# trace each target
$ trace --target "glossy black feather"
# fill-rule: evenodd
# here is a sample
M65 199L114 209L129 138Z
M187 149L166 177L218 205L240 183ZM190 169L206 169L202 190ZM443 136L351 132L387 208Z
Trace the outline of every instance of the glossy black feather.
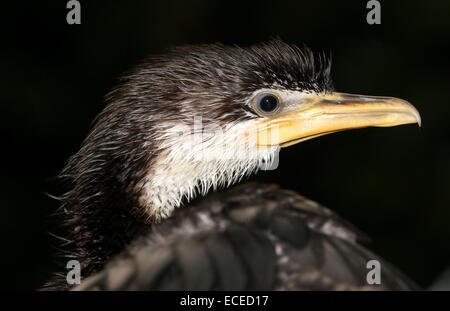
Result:
M271 290L275 289L296 290L404 290L417 289L416 285L381 258L364 248L357 240L358 232L345 222L341 223L338 216L297 194L268 185L244 184L223 193L214 195L198 205L178 210L171 219L154 227L151 233L144 236L135 244L109 264L103 271L84 281L76 290L159 290L163 289L182 290ZM381 261L382 285L370 285L366 283L367 261L374 259ZM336 227L336 234L327 232L319 223L327 224L331 221ZM264 222L259 221L262 213L269 215ZM255 213L248 213L248 208L256 208ZM285 232L279 226L288 227ZM261 197L278 198L270 200ZM122 284L113 287L109 284ZM233 206L230 211L230 201Z

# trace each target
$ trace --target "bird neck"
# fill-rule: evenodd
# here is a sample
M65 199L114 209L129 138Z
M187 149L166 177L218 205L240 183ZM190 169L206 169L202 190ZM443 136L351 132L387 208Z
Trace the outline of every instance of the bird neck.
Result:
M67 251L71 257L80 261L82 269L84 275L88 275L101 269L108 260L122 251L135 238L151 229L151 225L143 221L138 215L134 206L125 200L112 195L111 199L106 199L102 202L100 201L93 207L80 208L80 206L72 206L66 209L66 220L65 224L68 230L69 234L68 238L71 242Z
M261 169L265 169L271 166L278 152L279 147L255 148L255 143L251 144L242 140L238 130L234 129L209 136L207 140L203 137L196 138L192 133L185 136L176 136L163 142L160 146L161 150L148 169L146 175L137 186L139 190L139 205L144 216L150 222L158 222L170 216L175 208L199 195L205 196L208 191L230 186L245 177Z
M69 162L64 172L71 179L71 189L66 196L64 202L67 212L69 228L76 253L92 271L101 267L106 260L125 248L136 236L149 229L152 224L170 216L174 209L193 198L198 194L204 195L211 189L229 186L260 169L270 167L277 154L278 147L259 149L252 144L244 143L238 129L224 131L207 139L191 137L193 131L184 131L185 135L174 135L164 139L147 139L148 144L144 146L141 141L129 137L103 147L106 142L96 142L93 138L101 136L94 131L82 148ZM130 142L137 144L131 149ZM168 137L161 134L157 137Z

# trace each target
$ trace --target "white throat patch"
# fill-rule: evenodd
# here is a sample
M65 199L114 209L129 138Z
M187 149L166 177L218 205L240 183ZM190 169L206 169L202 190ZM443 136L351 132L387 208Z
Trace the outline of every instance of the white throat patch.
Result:
M209 123L205 126L196 124L192 127L185 124L166 124L161 126L161 131L166 134L159 137L159 154L148 170L147 175L139 185L141 195L139 201L149 219L156 221L170 216L174 209L182 204L183 199L190 200L198 194L204 195L211 189L215 190L219 187L229 186L254 173L261 169L266 169L270 167L278 154L279 147L273 146L258 148L255 135L251 135L248 131L257 121L253 120L244 121L229 125L223 129Z

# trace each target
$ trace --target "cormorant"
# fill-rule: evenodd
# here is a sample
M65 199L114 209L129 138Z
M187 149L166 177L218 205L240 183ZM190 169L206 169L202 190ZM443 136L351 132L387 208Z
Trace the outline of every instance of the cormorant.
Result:
M76 290L97 289L175 289L230 290L251 289L327 289L334 290L357 289L413 289L417 286L391 265L359 244L362 235L353 227L328 209L293 192L280 189L276 186L253 183L240 185L227 191L217 192L194 204L177 209L198 195L205 195L209 190L227 187L258 170L270 167L280 148L323 135L343 130L373 126L393 126L420 122L419 113L412 105L402 99L334 93L331 79L329 58L277 40L266 43L244 48L219 44L178 47L163 55L151 57L122 79L122 83L106 96L108 104L98 117L94 126L79 150L68 162L60 176L68 183L69 191L61 197L65 224L69 231L67 256L80 261L83 280ZM367 284L367 262L373 259L381 262L381 285ZM46 289L68 289L66 275L55 276L47 285Z

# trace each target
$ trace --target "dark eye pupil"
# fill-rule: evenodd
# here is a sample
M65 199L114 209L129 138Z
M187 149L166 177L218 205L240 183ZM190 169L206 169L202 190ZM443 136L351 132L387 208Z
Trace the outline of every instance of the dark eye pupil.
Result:
M259 101L258 105L262 112L268 113L272 112L276 110L278 106L278 100L276 96L272 95L268 94L270 95L263 95L259 100Z

